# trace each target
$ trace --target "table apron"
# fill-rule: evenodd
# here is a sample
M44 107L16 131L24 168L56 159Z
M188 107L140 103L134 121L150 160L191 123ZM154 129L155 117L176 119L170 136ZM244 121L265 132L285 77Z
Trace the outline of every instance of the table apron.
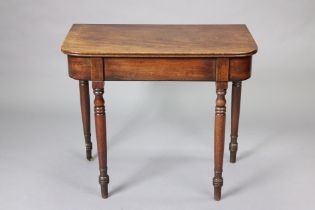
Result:
M81 80L88 80L99 81L103 80L110 81L215 81L219 78L216 78L218 74L216 73L217 65L220 65L219 58L126 58L120 57L116 58L88 57L68 56L69 76L74 79ZM248 79L251 75L251 56L245 57L236 57L228 58L228 81L239 81Z

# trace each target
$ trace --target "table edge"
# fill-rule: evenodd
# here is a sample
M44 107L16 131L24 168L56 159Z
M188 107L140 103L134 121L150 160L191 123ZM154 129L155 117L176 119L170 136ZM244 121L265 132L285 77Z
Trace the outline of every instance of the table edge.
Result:
M255 48L254 50L248 52L231 54L220 53L212 54L202 53L204 54L193 54L195 53L187 54L179 54L181 53L173 54L163 53L163 54L143 53L136 53L132 54L128 53L124 54L123 53L115 54L96 54L98 53L92 54L87 54L69 51L62 48L61 47L61 51L65 54L70 56L85 57L140 57L138 58L145 57L158 57L156 58L163 57L184 57L182 58L189 57L197 57L195 58L202 57L244 57L251 56L257 53L259 49Z

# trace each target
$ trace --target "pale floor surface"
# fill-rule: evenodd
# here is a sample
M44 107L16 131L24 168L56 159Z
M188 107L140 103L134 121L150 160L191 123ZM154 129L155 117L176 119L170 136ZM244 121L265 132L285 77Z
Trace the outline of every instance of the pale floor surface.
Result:
M66 114L28 113L17 113L9 120L9 114L3 114L1 120L0 162L1 168L0 209L68 209L84 210L91 209L124 209L128 210L169 209L230 209L255 210L275 209L279 210L302 209L314 209L315 178L314 159L314 141L315 133L311 121L303 120L298 128L287 121L280 125L275 122L252 122L245 115L241 123L239 151L236 165L228 162L229 125L227 128L224 167L223 199L219 202L214 201L211 181L213 174L213 150L212 129L207 129L213 126L208 117L188 120L180 117L181 113L159 118L155 116L138 116L120 117L116 114L108 114L108 124L110 196L107 200L101 199L98 182L98 166L94 130L92 130L94 160L88 162L85 158L79 111L74 114Z

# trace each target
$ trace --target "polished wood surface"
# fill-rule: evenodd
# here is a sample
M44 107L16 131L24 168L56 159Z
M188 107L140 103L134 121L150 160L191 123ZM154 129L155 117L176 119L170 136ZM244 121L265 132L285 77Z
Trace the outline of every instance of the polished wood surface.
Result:
M129 80L152 81L162 80L167 81L179 81L183 80L188 81L205 81L214 80L215 76L214 69L215 71L215 59L203 58L158 58L109 58L105 60L105 64L104 68L105 74L105 79L111 81L120 80L131 81Z
M222 82L216 82L216 91L217 95L215 111L215 117L214 140L214 164L215 162L214 171L213 183L214 189L214 199L216 200L220 200L221 198L221 189L223 185L223 176L222 178L223 166L224 145L225 135L225 124L226 102L225 98L227 86L228 86L226 81Z
M239 123L241 88L241 82L251 77L252 55L258 50L255 42L245 25L95 25L77 24L72 26L62 46L62 51L68 56L68 72L70 77L80 81L80 94L83 126L87 144L87 159L91 158L90 133L88 81L92 81L93 92L95 96L94 105L96 136L100 172L99 181L103 198L107 198L109 178L107 171L106 120L104 95L104 81L214 81L216 85L215 123L214 130L214 172L213 183L215 200L221 200L221 189L223 185L223 165L226 115L226 101L225 97L229 81L233 82L232 92L231 134L230 151L230 162L236 162L237 140Z
M99 182L101 186L101 194L103 198L107 198L108 196L108 189L109 177L107 173L107 145L106 136L107 138L106 131L106 121L105 102L103 97L104 91L104 82L97 81L97 82L93 81L92 84L93 92L95 96L94 102L95 124L96 133L97 145L99 164L100 175L99 176Z
M114 24L116 25L104 24L74 24L71 29L62 45L62 51L67 54L71 55L88 56L115 57L142 57L173 56L171 57L191 56L198 57L203 56L207 57L216 56L248 56L254 54L257 50L257 45L245 25L124 25Z
M68 66L69 76L74 79L81 80L131 81L158 81L216 81L215 67L217 62L217 58L151 58L104 58L68 56ZM243 57L229 58L229 81L245 80L251 77L251 56Z
M215 117L214 140L214 171L213 183L214 189L214 200L221 200L221 189L223 185L223 179L222 175L223 167L224 142L225 138L225 121L226 105L226 101L225 96L228 85L229 67L229 58L218 58L216 68L216 94L217 94L215 110Z

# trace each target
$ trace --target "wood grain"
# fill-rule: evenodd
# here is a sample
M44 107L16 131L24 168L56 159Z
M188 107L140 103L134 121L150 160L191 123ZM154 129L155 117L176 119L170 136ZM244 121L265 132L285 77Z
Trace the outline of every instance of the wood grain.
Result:
M184 81L206 81L215 80L215 59L203 58L135 58L105 58L105 79L111 81L119 80L132 81L138 80L141 81Z
M229 75L229 59L227 58L217 58L216 61L216 71L215 69L216 75L216 81L228 81Z
M252 58L250 55L250 57L232 58L230 58L229 68L230 68L229 76L229 80L232 81L241 81L250 78L251 74L251 64Z
M91 80L91 68L92 70L91 62L91 58L89 57L84 57L68 56L68 71L69 77L70 77L77 80Z
M169 56L173 57L192 56L200 57L223 56L246 56L254 54L257 50L257 46L246 26L247 25L145 25L101 24L74 24L65 39L61 48L64 53L74 55L110 57L160 57Z
M154 57L146 58L104 58L102 62L102 58L86 57L68 56L69 76L74 79L81 80L93 80L98 81L102 80L111 81L187 81L214 81L219 79L222 72L215 72L216 68L220 65L220 61L222 58L180 58L152 58ZM223 59L229 59L229 63L225 63L226 67L225 70L229 71L229 75L224 75L229 77L229 81L240 81L250 78L251 74L251 56L246 57L226 58Z

